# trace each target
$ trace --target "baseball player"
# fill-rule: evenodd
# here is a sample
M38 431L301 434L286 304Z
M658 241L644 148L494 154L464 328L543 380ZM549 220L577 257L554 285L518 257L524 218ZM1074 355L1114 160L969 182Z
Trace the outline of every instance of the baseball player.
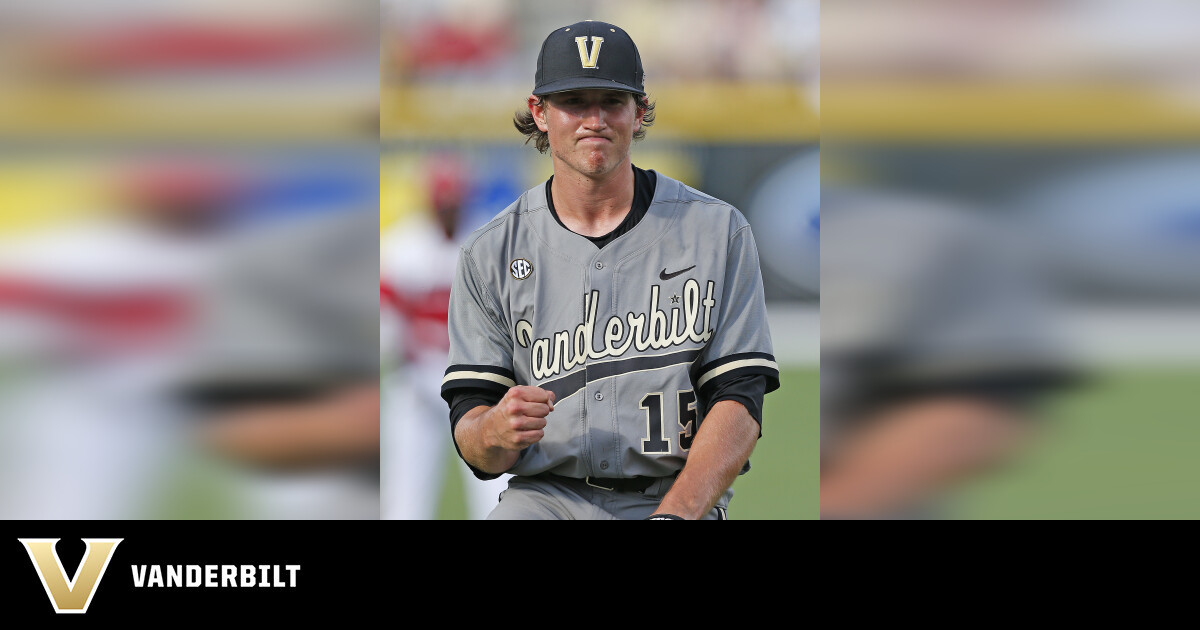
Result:
M384 375L383 428L381 435L391 456L384 461L381 512L386 519L429 520L436 517L449 445L445 427L445 404L439 396L449 345L447 333L448 301L465 220L468 184L464 166L449 157L431 160L428 177L430 205L415 216L384 231L381 243L381 353L392 368ZM463 464L468 513L470 519L483 519L495 507L499 493L507 486L505 477L487 481L475 480Z
M645 95L641 57L626 31L605 22L585 21L556 29L545 39L538 59L534 89L513 123L554 163L551 179L531 189L467 239L461 249L449 303L450 360L442 384L457 450L480 480L513 474L490 519L578 519L725 520L736 476L749 470L749 457L761 433L763 396L778 388L778 368L773 358L757 251L749 225L737 209L666 176L631 164L630 147L653 121L654 106Z

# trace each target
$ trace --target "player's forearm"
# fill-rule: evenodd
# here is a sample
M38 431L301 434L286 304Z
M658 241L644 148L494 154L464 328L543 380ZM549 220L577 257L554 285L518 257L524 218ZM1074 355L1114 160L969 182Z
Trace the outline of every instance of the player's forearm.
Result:
M486 473L497 474L505 472L515 464L521 451L508 450L489 442L486 429L487 415L495 407L479 406L469 411L460 419L455 428L454 438L464 459L474 467Z
M759 436L759 426L742 404L731 401L720 401L709 411L695 437L685 466L671 489L660 503L657 512L674 514L689 520L701 518L709 512L728 488L732 485L742 467L752 452Z

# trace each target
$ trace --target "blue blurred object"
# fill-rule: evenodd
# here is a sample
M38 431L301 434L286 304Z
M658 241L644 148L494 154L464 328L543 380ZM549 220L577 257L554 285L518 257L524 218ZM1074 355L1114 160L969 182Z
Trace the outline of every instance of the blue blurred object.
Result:
M461 227L464 234L470 232L488 222L519 197L527 189L520 175L511 165L510 161L497 156L487 160L485 166L474 169L472 183L463 216Z
M1056 276L1070 290L1091 295L1149 298L1200 299L1200 184L1196 183L1200 167L1200 154L1190 152L1116 158L1098 166L1068 167L1050 176L1047 184L1031 190L1017 201L1014 210L1030 223L1029 233L1047 239L1050 265Z
M812 299L820 295L820 149L801 151L771 171L761 180L744 211L754 231L766 282L775 287L781 287L782 297L789 299Z
M243 225L332 211L360 210L378 205L379 186L377 156L374 164L356 158L315 156L297 161L290 160L275 164L269 158L262 173L238 201L238 220Z

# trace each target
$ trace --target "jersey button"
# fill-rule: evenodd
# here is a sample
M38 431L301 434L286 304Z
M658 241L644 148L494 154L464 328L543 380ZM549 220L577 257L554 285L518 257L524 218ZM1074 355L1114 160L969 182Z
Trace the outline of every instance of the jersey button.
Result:
M595 398L598 402L599 401L603 400L603 396L601 392L596 392L595 394Z
M603 470L607 470L608 466L609 468L609 462L608 464L607 460L602 460L600 463L600 468Z
M601 262L596 262L594 267L598 270L602 270L604 268L604 264Z

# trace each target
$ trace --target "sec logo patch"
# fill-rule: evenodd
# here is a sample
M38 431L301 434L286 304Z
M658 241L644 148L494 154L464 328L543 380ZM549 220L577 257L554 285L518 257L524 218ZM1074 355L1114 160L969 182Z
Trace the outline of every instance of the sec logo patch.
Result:
M524 259L514 259L510 265L510 271L515 279L522 280L528 277L532 274L533 268L532 264L528 261Z

